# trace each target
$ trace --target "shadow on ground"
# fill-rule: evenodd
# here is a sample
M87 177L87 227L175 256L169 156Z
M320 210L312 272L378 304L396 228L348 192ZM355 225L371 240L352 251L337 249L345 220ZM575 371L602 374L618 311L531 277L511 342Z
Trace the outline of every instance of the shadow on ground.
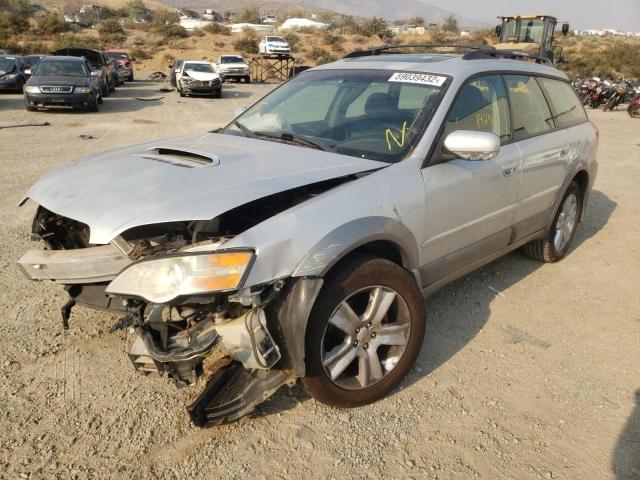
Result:
M403 386L407 387L420 380L446 362L469 343L485 325L490 317L491 311L490 306L495 297L544 265L528 258L516 251L487 265L480 269L457 280L426 300L427 320L427 327L424 341L414 370L404 379ZM617 204L603 193L599 191L592 191L589 209L574 239L573 250L579 248L582 244L601 230L607 223ZM291 391L282 387L274 396L271 401L266 402L257 408L255 416L266 416L290 409L310 397L299 384ZM453 311L460 312L463 306L464 315L454 314Z
M612 467L616 480L636 480L640 479L640 390L635 392L635 407L618 439L616 446L613 453L613 462Z

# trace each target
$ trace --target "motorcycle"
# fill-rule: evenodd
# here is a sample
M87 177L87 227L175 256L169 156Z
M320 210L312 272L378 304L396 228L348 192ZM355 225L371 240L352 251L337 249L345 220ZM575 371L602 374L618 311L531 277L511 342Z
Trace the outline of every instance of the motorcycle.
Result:
M640 118L640 97L637 97L636 99L632 101L627 109L627 111L630 117L635 118Z
M629 90L627 85L624 81L613 86L611 89L610 95L605 104L604 111L612 111L626 100Z

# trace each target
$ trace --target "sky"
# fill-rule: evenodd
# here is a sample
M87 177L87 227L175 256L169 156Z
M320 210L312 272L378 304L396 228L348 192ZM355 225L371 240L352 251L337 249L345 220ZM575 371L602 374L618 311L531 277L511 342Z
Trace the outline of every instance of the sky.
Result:
M493 21L497 15L538 14L550 14L563 21L569 21L571 29L593 29L612 28L623 31L640 31L640 0L610 0L606 1L598 0L420 0L424 3L450 11L460 15L465 18Z

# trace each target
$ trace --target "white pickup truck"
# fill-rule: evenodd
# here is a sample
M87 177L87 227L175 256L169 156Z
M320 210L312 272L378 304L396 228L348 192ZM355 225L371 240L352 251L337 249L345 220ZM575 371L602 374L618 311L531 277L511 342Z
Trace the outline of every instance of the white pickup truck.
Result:
M245 61L241 55L223 55L218 58L216 65L216 69L223 81L230 79L234 79L238 82L243 80L247 83L251 83L251 78L249 65Z

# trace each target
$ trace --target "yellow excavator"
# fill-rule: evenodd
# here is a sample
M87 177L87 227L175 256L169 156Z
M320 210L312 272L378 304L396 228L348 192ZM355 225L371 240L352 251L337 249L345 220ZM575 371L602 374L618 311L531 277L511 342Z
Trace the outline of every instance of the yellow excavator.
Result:
M549 60L553 65L561 62L561 47L557 46L556 28L559 23L556 17L549 15L526 15L524 16L504 16L498 17L501 21L500 25L496 26L495 33L500 40L494 47L499 50L518 50L532 53ZM566 36L569 31L569 23L563 22L561 26L561 34Z

